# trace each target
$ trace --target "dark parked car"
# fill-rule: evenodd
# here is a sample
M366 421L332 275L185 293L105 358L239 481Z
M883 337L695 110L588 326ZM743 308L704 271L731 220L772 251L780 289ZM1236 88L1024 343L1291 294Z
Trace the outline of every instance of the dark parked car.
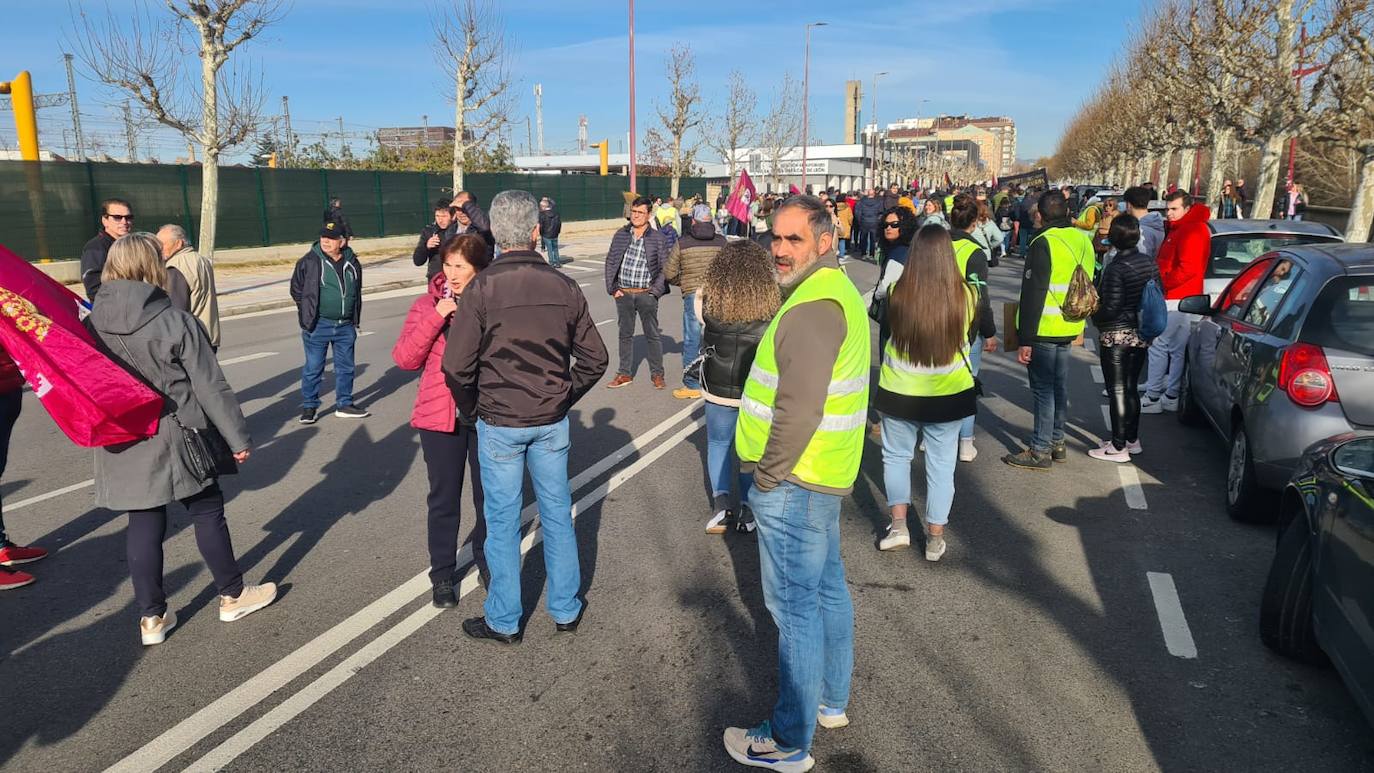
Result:
M1309 449L1281 497L1280 535L1261 603L1260 630L1263 643L1283 655L1320 663L1324 654L1333 663L1370 722L1374 724L1374 433L1341 434Z
M1213 219L1207 223L1211 232L1211 252L1205 280L1205 292L1218 295L1241 270L1260 256L1275 250L1291 246L1314 243L1323 244L1344 242L1342 234L1331 226L1318 222L1278 220Z
M1374 245L1339 244L1294 246L1267 254L1245 266L1214 303L1210 294L1182 299L1179 310L1204 315L1194 326L1186 351L1186 366L1180 390L1179 419L1185 423L1208 422L1231 444L1225 493L1228 513L1239 520L1267 520L1273 509L1260 501L1262 489L1281 490L1306 447L1324 438L1362 428L1374 428Z

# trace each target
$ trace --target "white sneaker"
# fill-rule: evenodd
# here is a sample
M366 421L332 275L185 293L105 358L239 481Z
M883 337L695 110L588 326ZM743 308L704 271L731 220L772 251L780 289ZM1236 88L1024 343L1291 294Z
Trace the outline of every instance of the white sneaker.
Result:
M1134 455L1139 454L1143 452L1143 447L1138 439L1132 442L1127 445L1126 449L1129 454Z
M222 622L232 622L240 619L269 605L277 598L277 587L275 583L266 582L258 585L245 585L238 597L220 596L219 607L219 617Z
M911 539L909 531L904 524L900 530L896 529L893 524L890 524L886 534L878 543L878 549L881 551L886 551L904 547L909 547L911 543Z
M146 646L156 645L164 642L167 634L177 625L177 619L175 613L169 610L162 616L145 616L140 619L140 631L142 644Z
M724 534L727 529L726 522L729 516L729 510L720 510L712 517L706 526L705 531L708 534Z
M1152 398L1148 396L1141 397L1141 407L1140 412L1143 414L1160 414L1164 411L1163 403L1161 398Z
M823 704L819 708L817 718L817 722L821 727L829 729L837 729L845 727L850 724L846 712L842 709L828 707Z
M1161 405L1164 411L1177 412L1179 405L1179 399L1176 397L1169 397L1167 394L1161 397Z
M1112 443L1109 441L1099 447L1091 449L1087 452L1089 456L1096 459L1118 463L1125 463L1130 461L1130 454L1126 448L1117 450Z
M927 535L925 555L926 560L932 562L937 562L947 552L947 544L942 534L940 535Z
M978 454L973 438L960 438L959 452L958 457L960 462L971 462L975 460Z

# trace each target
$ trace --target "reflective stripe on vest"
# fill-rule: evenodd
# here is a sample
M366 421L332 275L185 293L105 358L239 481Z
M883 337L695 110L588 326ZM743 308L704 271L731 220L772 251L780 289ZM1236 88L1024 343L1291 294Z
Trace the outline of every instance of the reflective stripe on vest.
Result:
M957 394L972 388L975 384L969 360L970 348L965 339L958 354L948 364L936 366L917 365L903 358L890 338L884 350L879 382L880 387L888 392L915 397L933 397ZM966 312L969 326L972 322L976 311L976 296L973 290L965 284Z
M1048 290L1035 335L1046 338L1074 338L1084 332L1086 319L1073 322L1063 319L1061 306L1069 288L1075 268L1081 265L1090 279L1095 275L1096 261L1091 239L1087 232L1073 227L1048 228L1034 239L1045 239L1049 248L1051 263L1051 274Z
M870 356L868 319L862 299L851 281L838 269L822 267L800 284L786 300L764 334L745 384L736 429L736 452L743 462L756 462L762 458L771 428L779 379L774 346L777 326L789 310L804 303L829 300L839 303L845 318L846 332L833 368L820 423L790 475L806 483L836 489L851 487L857 475L862 452L868 397Z

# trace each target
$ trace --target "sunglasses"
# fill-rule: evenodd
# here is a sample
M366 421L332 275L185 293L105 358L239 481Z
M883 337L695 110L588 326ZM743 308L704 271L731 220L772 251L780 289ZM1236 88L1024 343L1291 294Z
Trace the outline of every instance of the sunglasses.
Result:
M885 222L884 225L885 228L899 228L899 222Z
M106 214L105 216L117 221L123 221L132 222L135 217L131 214Z

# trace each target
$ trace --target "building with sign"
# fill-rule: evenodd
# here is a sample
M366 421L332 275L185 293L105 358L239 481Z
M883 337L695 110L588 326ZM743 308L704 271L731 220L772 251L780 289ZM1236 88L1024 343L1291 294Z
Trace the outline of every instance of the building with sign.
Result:
M872 160L872 147L866 144L810 145L806 150L806 186L814 193L830 188L845 191L857 190L865 187L866 174L871 174ZM775 159L772 148L740 148L735 151L736 169L745 168L759 191L788 192L792 185L802 189L802 148L784 149ZM707 178L726 178L730 174L726 163L710 163L703 166Z

